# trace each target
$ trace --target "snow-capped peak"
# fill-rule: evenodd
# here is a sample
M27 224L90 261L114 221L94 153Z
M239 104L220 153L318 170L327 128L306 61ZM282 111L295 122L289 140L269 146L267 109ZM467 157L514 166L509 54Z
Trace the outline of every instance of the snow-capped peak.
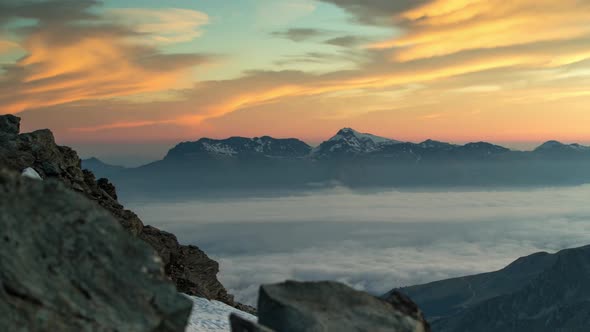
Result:
M336 135L332 137L329 141L332 141L344 139L352 137L364 141L371 141L375 144L388 143L401 143L398 141L394 140L374 135L366 133L362 133L355 130L351 128L343 128L338 131Z
M357 154L373 152L378 150L385 145L397 144L402 142L370 134L359 132L351 128L343 128L337 132L337 134L323 143L312 151L312 155L319 156L351 154Z

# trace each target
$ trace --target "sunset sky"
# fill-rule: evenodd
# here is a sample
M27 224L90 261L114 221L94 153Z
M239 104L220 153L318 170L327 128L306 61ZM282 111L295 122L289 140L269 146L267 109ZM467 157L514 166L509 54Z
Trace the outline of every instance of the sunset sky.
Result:
M175 0L55 0L46 1L0 0L0 113L16 113L23 118L23 130L51 128L60 143L75 146L83 156L97 155L114 162L141 161L158 158L175 142L203 137L252 136L299 137L312 144L328 138L343 126L400 140L421 141L428 138L456 142L485 140L523 148L549 139L590 143L590 0Z

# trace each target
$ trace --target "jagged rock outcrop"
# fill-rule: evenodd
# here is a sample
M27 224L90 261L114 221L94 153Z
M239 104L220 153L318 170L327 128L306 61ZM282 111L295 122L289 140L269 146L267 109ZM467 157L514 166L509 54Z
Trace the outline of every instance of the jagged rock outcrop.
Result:
M250 313L255 311L254 308L234 302L232 295L228 294L224 287L215 277L219 271L219 266L217 262L212 260L201 250L198 247L190 245L186 246L179 246L176 238L173 234L159 230L150 226L144 226L140 236L145 241L155 248L164 262L167 273L177 286L178 290L184 293L217 300L231 305L239 309Z
M0 225L2 231L0 253L0 331L183 331L191 309L191 302L177 292L164 273L161 261L152 248L125 232L114 218L106 211L80 194L69 189L62 183L55 180L39 181L22 177L17 173L1 170L0 175Z
M353 289L341 283L328 281L320 282L303 282L288 281L278 284L261 286L258 301L258 324L243 321L240 317L235 316L231 317L233 332L244 332L267 331L266 328L276 331L286 332L321 331L337 331L341 332L354 331L426 332L431 330L415 304L406 297L400 296L387 301Z
M45 129L27 133L19 133L20 123L20 118L10 115L0 115L0 167L19 172L28 167L32 168L44 179L58 179L68 187L83 194L100 205L112 214L126 230L144 240L153 246L163 259L168 276L175 282L179 290L188 294L218 300L243 310L254 311L249 307L237 304L217 279L218 264L201 251L197 247L180 245L175 236L152 227L145 226L138 216L131 211L124 208L117 200L117 194L114 186L106 179L96 179L92 172L81 168L81 161L76 152L68 147L56 145L52 131Z
M381 297L381 299L389 303L397 310L407 315L420 322L425 326L425 330L428 331L430 330L430 325L426 320L423 313L420 309L417 304L406 295L394 290Z

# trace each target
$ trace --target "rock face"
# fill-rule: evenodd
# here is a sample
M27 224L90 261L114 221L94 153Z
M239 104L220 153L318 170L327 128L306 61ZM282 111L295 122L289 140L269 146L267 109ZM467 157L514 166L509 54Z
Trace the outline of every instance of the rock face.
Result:
M0 171L0 225L2 231L0 253L0 331L183 331L191 308L190 302L176 291L164 274L161 260L149 246L129 235L109 213L78 193L73 192L62 183L54 180L40 181L23 178L17 173Z
M239 318L233 318L232 325L236 327L235 331L263 331L262 327L267 327L275 331L288 332L317 331L367 331L424 332L430 330L415 305L406 298L388 302L363 292L357 291L345 285L335 282L298 282L288 281L280 284L265 285L260 288L258 303L258 314L260 327L254 326L239 322Z
M426 320L422 312L416 303L415 303L406 295L396 291L393 291L380 298L391 304L397 310L407 315L420 322L425 326L425 330L428 331L430 330L430 325Z
M19 134L20 118L10 115L2 115L0 119L0 167L19 172L28 167L32 168L44 179L58 179L68 187L83 194L88 198L96 202L112 214L127 231L151 244L162 257L165 264L165 269L168 275L176 284L178 289L191 295L196 295L220 301L244 310L252 310L247 307L238 305L217 279L218 264L197 248L193 246L184 246L179 244L175 236L152 227L145 226L136 214L126 209L118 202L115 188L107 179L96 179L92 172L81 168L81 161L75 151L68 147L56 145L52 132L48 130L39 130L29 133Z
M222 140L203 138L195 142L184 142L177 145L169 151L165 159L168 160L195 160L211 158L284 158L299 158L306 157L311 150L311 147L302 141L295 139L278 139L267 136L253 138L233 137Z

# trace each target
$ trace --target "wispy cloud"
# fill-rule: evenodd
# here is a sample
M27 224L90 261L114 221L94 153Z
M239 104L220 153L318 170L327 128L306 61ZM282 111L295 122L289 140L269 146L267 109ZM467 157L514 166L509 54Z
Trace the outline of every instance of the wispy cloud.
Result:
M326 32L322 30L309 28L293 28L279 31L275 31L270 34L273 36L288 39L297 42L303 41L326 34Z
M475 1L465 0L454 1L444 0L435 0L399 14L400 19L404 19L405 35L384 42L376 43L373 47L382 48L394 48L394 58L399 61L403 61L450 54L465 50L494 48L548 41L565 40L587 36L590 32L588 17L590 10L590 4L574 0L566 0L558 3L550 0L520 0L507 2L499 0L479 0Z
M61 104L82 100L110 98L191 86L193 80L191 68L208 61L208 57L200 54L166 54L148 43L137 42L137 38L148 36L178 38L175 34L182 34L185 25L182 21L174 23L170 21L157 23L153 26L145 25L134 26L133 24L121 25L115 24L90 11L95 2L85 2L85 6L81 5L70 7L71 2L55 2L51 4L52 11L42 12L47 3L27 3L15 4L9 7L14 16L10 17L3 13L5 20L34 17L39 21L24 31L24 36L18 45L26 52L26 56L11 65L5 66L5 73L0 79L0 102L5 112L17 113L24 110ZM176 11L169 12L163 11L155 16L172 20L180 13ZM57 10L62 5L64 10L59 20L55 19L53 11ZM157 30L159 35L153 35ZM202 16L196 15L203 20Z
M350 35L345 35L343 36L335 37L324 41L324 43L328 44L347 48L352 47L358 46L362 44L366 43L370 40L369 39L365 37Z
M20 48L18 44L12 41L4 40L0 40L0 54L6 53Z
M131 29L143 35L143 37L149 41L166 44L192 41L202 35L201 27L209 23L209 18L207 14L198 11L178 8L150 9L132 8L109 9L106 14L107 19L112 19L117 25L127 26Z

